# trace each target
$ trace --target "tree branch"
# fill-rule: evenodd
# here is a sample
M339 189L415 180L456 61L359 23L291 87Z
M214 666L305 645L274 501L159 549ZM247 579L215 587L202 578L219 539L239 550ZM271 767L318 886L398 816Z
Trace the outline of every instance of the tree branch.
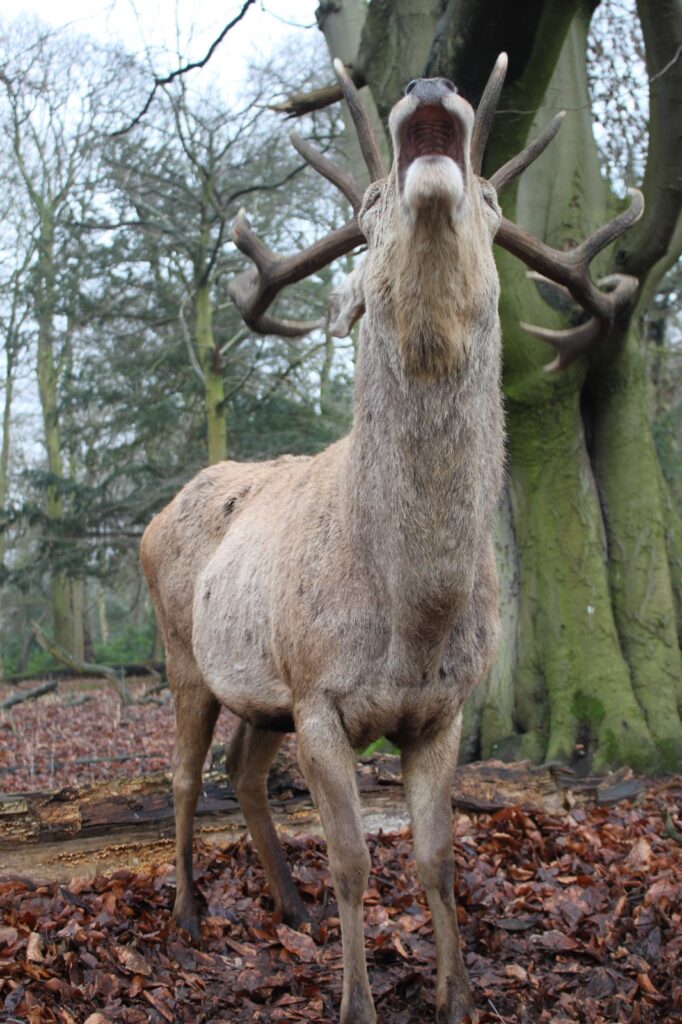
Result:
M616 255L615 263L618 270L637 276L644 286L644 280L657 264L665 258L673 241L682 209L682 110L679 99L682 92L682 61L677 59L682 45L682 8L678 0L638 0L637 6L645 42L647 70L650 82L649 144L646 170L642 188L646 202L646 212L640 224L629 234ZM670 253L673 263L676 254Z
M343 99L343 94L340 86L336 83L306 93L300 92L290 94L287 99L279 103L270 104L267 109L284 114L289 118L298 118L305 114L326 108ZM358 89L366 85L364 76L358 70L349 68L348 72L353 82Z
M133 701L126 685L124 677L109 667L90 663L82 662L64 649L55 641L50 639L43 631L36 621L31 622L33 632L39 645L54 658L67 666L79 675L93 675L105 677L113 687L124 705L130 705Z
M127 126L110 133L110 137L118 137L127 133L140 122L148 111L156 95L158 89L173 82L177 78L191 71L204 67L209 61L218 47L232 28L242 20L249 8L254 4L256 0L245 0L240 12L225 26L219 35L211 44L205 55L201 60L187 63L164 77L155 77L153 86L142 109Z

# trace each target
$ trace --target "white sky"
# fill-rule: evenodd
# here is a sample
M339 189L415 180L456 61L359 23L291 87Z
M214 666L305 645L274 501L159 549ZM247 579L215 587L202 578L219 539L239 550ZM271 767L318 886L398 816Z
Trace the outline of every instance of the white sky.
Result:
M104 42L120 42L128 50L140 56L150 53L155 73L162 75L176 68L178 50L185 61L201 59L222 28L241 10L243 0L228 0L223 5L194 0L93 0L2 0L1 16L10 21L22 14L33 14L57 29L69 24L76 31L91 35ZM304 28L315 26L315 11L318 0L257 0L238 25L233 28L212 58L207 68L193 74L219 77L222 82L235 84L242 78L242 70L247 60L272 53L281 40Z

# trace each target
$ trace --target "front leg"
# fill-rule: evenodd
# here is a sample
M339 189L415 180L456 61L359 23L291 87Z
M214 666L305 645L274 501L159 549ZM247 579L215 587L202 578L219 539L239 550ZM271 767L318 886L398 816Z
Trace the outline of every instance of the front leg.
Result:
M433 737L422 738L402 751L403 780L411 819L418 876L425 889L432 917L437 955L436 1021L440 1024L461 1024L473 1011L473 1003L461 951L454 898L454 865L451 793L453 771L456 764L461 727L461 715Z
M355 756L336 712L325 704L296 714L297 741L299 762L320 815L326 838L331 872L338 903L341 928L344 968L340 1024L377 1024L367 973L364 940L363 896L368 883L370 860L363 833L356 779Z

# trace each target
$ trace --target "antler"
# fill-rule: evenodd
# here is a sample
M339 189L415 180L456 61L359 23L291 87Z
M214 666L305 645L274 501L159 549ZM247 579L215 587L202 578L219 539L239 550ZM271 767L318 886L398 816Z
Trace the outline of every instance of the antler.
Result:
M550 247L503 217L494 240L528 265L535 274L563 295L572 297L589 315L589 320L563 332L522 324L525 330L555 347L556 358L544 368L548 371L562 369L593 348L609 332L621 311L628 305L638 285L637 278L616 273L599 281L603 291L590 280L589 266L594 257L638 220L644 209L643 195L632 188L629 208L595 232L575 249L563 252ZM229 287L229 292L247 324L257 331L295 338L324 325L324 321L289 321L266 315L266 310L283 287L303 279L365 241L355 218L294 256L277 257L252 230L243 210L232 225L234 242L256 265L238 276ZM354 122L362 150L372 181L386 175L378 143L353 81L340 61L334 60L334 70ZM472 168L479 173L507 69L507 55L499 55L476 113L471 149ZM539 136L493 174L489 180L498 193L535 161L555 137L565 117L563 110L543 129ZM291 142L309 164L342 191L358 215L364 191L353 178L292 131Z
M339 229L333 231L295 255L284 257L275 255L255 233L242 208L233 224L232 235L237 247L252 260L255 266L239 275L228 285L228 292L248 326L261 334L275 334L291 338L299 337L325 325L325 320L305 321L286 320L267 315L266 311L278 293L287 285L295 283L316 272L334 260L359 245L364 239L355 218Z
M295 132L290 132L290 138L297 151L311 166L336 186L351 203L355 216L345 226L330 233L295 255L281 257L272 252L252 229L243 208L239 213L232 227L232 236L238 248L253 261L254 267L237 276L229 285L228 292L248 326L261 333L270 333L292 338L299 337L325 325L325 320L305 321L286 320L269 315L265 312L282 289L314 273L365 241L356 219L362 202L363 190L353 177L335 164ZM341 62L335 59L334 70L354 122L365 161L373 181L383 177L386 173L377 141L355 85Z
M471 164L475 174L480 174L484 153L492 127L494 117L508 68L508 55L503 52L498 57L488 80L477 109L471 143Z
M343 63L337 57L333 62L334 70L356 129L359 143L372 181L385 177L387 173L376 137L358 92Z
M553 346L557 354L555 359L544 367L547 372L564 369L580 356L590 351L596 343L608 334L619 314L627 305L637 288L639 279L626 274L612 274L598 282L609 290L602 291L594 285L589 276L589 265L596 255L631 227L642 215L644 208L644 197L638 189L630 189L630 207L614 219L599 228L576 248L566 251L554 250L504 217L496 234L496 241L523 261L552 285L568 292L591 316L587 321L567 330L558 331L522 323L524 330Z
M531 276L544 281L562 294L575 300L591 316L585 322L563 331L552 330L522 323L523 329L554 347L557 357L544 367L547 372L563 369L590 350L609 333L620 312L627 306L638 286L638 280L630 275L614 274L600 280L599 284L608 290L603 291L595 286L589 277L589 265L596 255L626 231L642 216L645 200L638 190L630 189L630 207L598 230L573 250L561 251L553 249L504 217L494 240L532 268ZM472 165L476 173L480 173L485 146L488 139L507 69L507 55L501 53L490 76L476 114L471 153ZM491 176L490 181L498 193L540 156L557 134L566 113L561 110L525 149L508 161Z

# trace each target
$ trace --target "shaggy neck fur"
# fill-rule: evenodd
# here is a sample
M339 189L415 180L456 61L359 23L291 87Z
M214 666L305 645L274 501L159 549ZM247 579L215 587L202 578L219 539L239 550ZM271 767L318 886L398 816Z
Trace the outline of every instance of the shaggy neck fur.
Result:
M344 477L347 526L368 561L373 562L394 602L396 617L413 637L421 637L434 649L447 631L453 615L468 601L479 565L474 552L483 552L501 482L503 454L503 423L499 384L500 337L497 313L497 280L490 251L481 259L480 248L457 239L452 231L444 241L432 242L433 260L423 248L423 263L410 252L411 273L402 267L395 293L372 281L371 292L382 297L370 306L363 325L357 369L355 415ZM388 260L380 262L374 272L390 279ZM420 275L428 281L428 299L420 295ZM426 226L418 231L421 246L425 246ZM477 277L477 287L471 288L470 275Z
M476 294L477 254L461 239L451 221L451 209L445 201L421 209L412 222L402 225L397 236L394 255L395 271L393 288L398 345L404 373L407 377L435 381L448 377L462 368L469 353L471 300Z

